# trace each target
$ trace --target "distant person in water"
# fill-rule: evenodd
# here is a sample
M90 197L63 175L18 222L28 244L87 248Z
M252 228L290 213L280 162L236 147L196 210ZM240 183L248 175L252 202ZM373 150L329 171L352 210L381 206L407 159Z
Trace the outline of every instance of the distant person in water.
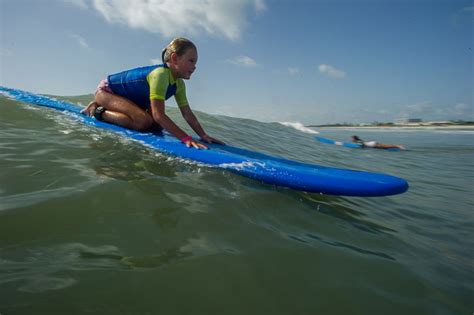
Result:
M95 99L81 112L99 120L131 129L141 131L165 129L187 146L205 150L207 146L195 140L174 123L165 113L165 101L173 95L182 115L189 125L199 135L201 142L223 144L225 143L208 135L202 127L190 107L186 95L184 79L188 81L195 70L198 57L196 46L186 38L175 38L162 52L162 64L137 68L110 75L100 82L95 93Z
M395 144L387 144L379 143L375 141L365 141L361 139L358 136L354 135L352 137L352 142L362 145L362 147L376 148L380 149L384 149L397 148L403 150L405 149L405 147L401 145Z

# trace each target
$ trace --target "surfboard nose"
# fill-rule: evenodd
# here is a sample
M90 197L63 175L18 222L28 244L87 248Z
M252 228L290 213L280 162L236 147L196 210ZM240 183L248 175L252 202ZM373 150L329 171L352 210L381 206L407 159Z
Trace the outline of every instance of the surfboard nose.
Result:
M384 183L381 183L381 187L384 186L383 192L384 193L379 196L385 195L385 196L389 195L393 195L400 194L405 192L409 189L409 185L407 181L401 178L389 175L384 175L390 177L390 179Z

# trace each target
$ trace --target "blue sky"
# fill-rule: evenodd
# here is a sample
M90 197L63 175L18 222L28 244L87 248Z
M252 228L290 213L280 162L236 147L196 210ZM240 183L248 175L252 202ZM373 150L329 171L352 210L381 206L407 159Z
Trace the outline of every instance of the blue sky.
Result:
M180 36L188 37L198 46L199 58L197 70L186 84L191 108L209 113L256 119L262 121L288 121L319 124L324 123L390 121L403 118L422 118L426 120L455 119L473 120L473 39L474 5L472 1L448 0L148 0L0 0L0 85L54 95L79 95L92 93L99 80L109 74L137 66L148 65L159 59L161 50L172 38ZM168 106L176 106L171 99Z

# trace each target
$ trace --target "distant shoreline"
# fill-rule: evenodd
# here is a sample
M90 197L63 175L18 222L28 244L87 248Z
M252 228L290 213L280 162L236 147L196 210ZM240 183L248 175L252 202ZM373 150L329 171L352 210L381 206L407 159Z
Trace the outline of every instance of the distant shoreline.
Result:
M347 125L342 126L320 125L319 126L313 125L309 125L308 128L327 128L342 129L346 128L355 129L417 129L424 130L422 129L431 130L437 129L440 130L474 130L474 125L433 125L425 126L421 125L415 126L400 125L386 126L361 126L353 125L355 126Z

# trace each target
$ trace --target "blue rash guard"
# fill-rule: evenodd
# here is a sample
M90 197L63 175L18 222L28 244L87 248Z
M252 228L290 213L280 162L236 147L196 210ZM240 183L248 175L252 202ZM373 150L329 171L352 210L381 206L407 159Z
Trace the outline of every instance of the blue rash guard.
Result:
M156 65L141 67L109 75L107 79L108 85L114 93L130 100L145 110L150 108L150 99L167 100L173 95L179 107L189 106L186 96L185 85L183 80L174 78L169 68L164 64Z

